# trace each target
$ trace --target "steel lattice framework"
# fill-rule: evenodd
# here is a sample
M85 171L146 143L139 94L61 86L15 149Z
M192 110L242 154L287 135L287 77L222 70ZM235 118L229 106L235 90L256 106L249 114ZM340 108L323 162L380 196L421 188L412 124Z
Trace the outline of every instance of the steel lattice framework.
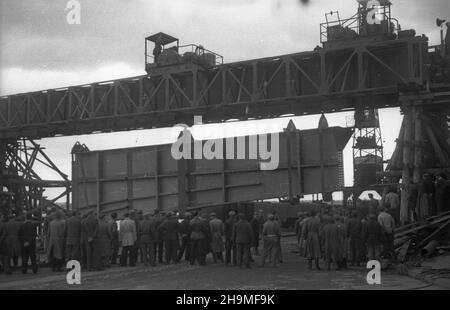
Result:
M218 122L230 119L268 118L288 114L300 115L333 112L366 107L377 108L399 106L399 92L402 88L420 90L427 82L426 68L428 43L426 37L410 37L403 39L374 42L356 41L341 47L320 49L314 51L225 64L208 69L195 65L185 66L183 70L165 71L153 76L140 76L131 78L8 96L0 98L0 139L36 138L51 137L57 135L72 135L169 126L179 123L191 124L194 114L202 114L204 122ZM430 94L424 87L423 93Z

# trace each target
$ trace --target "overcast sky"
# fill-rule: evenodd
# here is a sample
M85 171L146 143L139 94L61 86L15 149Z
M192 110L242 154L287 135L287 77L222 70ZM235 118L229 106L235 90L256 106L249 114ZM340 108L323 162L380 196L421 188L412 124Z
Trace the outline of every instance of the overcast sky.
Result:
M144 74L144 37L160 31L165 32L179 38L181 44L197 43L224 56L226 62L312 50L319 42L319 24L324 21L324 12L339 10L342 18L351 17L356 11L357 5L356 0L310 0L308 5L303 5L300 0L81 0L81 25L71 25L67 24L65 8L68 0L0 0L0 95L5 95L140 75ZM74 142L79 140L93 149L124 147L174 141L177 133L167 130L128 133L47 139L39 142L47 147L47 152L66 173L70 174L70 150ZM398 19L403 29L415 28L418 34L426 34L430 39L430 44L439 44L439 30L435 25L435 18L450 18L450 0L393 0L393 16ZM380 112L387 156L391 156L401 121L398 109L388 109ZM319 115L305 118L294 118L298 128L311 128L317 126ZM252 122L262 128L281 128L288 123L288 119L274 121ZM346 185L352 184L351 149L346 149ZM345 126L348 113L327 116L330 124ZM232 127L248 132L257 132L259 128L248 128L248 124ZM43 176L51 177L46 171Z

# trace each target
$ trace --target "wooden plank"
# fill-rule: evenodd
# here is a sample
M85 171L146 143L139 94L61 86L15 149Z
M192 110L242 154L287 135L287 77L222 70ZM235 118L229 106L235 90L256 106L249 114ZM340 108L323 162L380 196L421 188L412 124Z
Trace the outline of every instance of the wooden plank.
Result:
M420 230L445 221L450 220L450 215L443 217L436 220L430 223L422 225L419 226L402 232L395 234L395 237L396 239L402 236L404 236L410 233L412 233L416 232Z
M418 250L427 245L428 243L429 242L435 238L445 229L450 226L450 220L449 220L438 228L431 234L420 242L420 243L416 245L416 250Z
M415 222L396 228L395 233L401 232L402 231L408 228L420 225L420 222ZM444 217L442 216L450 215L450 211L449 211L442 213L438 215L426 218L426 221L430 222L430 221L434 219Z
M397 258L400 262L404 262L406 258L407 253L411 243L411 240L408 240L407 242L403 244L399 251Z

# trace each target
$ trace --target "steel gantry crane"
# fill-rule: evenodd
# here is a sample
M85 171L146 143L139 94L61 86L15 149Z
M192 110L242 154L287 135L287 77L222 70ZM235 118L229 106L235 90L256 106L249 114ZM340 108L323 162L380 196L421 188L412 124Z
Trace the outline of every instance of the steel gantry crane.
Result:
M442 138L431 139L432 136L447 137L449 128L443 125L443 120L435 122L436 117L448 117L450 101L449 57L441 53L443 46L428 47L428 38L411 30L402 30L391 14L391 2L381 0L376 23L368 23L368 13L372 11L367 1L359 1L358 14L348 19L328 20L320 25L321 45L310 51L224 64L223 57L198 45L180 46L177 39L162 32L146 38L145 75L122 79L0 97L0 139L2 175L2 185L5 190L13 189L12 180L18 177L31 184L32 174L7 173L12 162L21 162L19 152L9 152L22 139L34 140L59 135L73 135L171 126L180 123L192 125L193 115L202 115L204 123L221 122L231 119L239 120L272 118L287 114L300 115L329 113L343 111L371 111L376 115L376 109L388 107L401 107L406 123L399 141L403 148L394 154L395 163L384 174L398 179L400 170L404 181L408 181L411 173L418 174L424 169L445 168L450 153ZM412 120L421 119L422 114L428 118L423 120L432 127L428 141L417 134L418 143L413 143ZM423 156L439 158L438 165L420 160ZM417 159L412 162L406 158L417 148ZM151 56L147 44L156 44ZM50 184L40 181L36 186L43 188ZM24 171L30 171L30 166L25 164ZM64 177L61 186L67 186ZM434 151L430 153L427 144Z

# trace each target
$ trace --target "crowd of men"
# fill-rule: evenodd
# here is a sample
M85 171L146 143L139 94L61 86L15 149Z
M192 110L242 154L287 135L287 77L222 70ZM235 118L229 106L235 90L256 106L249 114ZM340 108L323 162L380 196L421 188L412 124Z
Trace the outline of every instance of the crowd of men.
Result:
M53 208L41 222L30 213L23 216L0 216L0 271L10 275L13 269L18 268L20 257L22 273L27 273L30 261L33 274L38 272L37 243L38 235L42 237L47 260L54 272L65 270L65 263L71 260L79 261L83 269L89 271L101 270L116 264L123 266L135 266L139 263L149 267L158 264L176 264L183 260L193 264L206 265L206 257L210 252L214 263L222 262L227 266L237 266L250 269L255 256L260 256L259 266L264 267L267 263L274 267L282 261L280 222L275 213L266 215L260 210L249 220L245 215L230 211L226 220L222 221L215 213L193 213L177 214L170 212L164 214L156 211L152 214L145 214L141 211L130 210L119 218L115 212L109 215L90 212L82 216L76 211L69 213ZM400 224L400 197L395 189L387 189L379 202L370 193L366 204L357 204L357 208L320 208L320 212L300 213L295 225L300 254L307 259L309 269L314 265L319 269L322 258L330 270L332 265L337 269L346 268L347 264L357 265L368 260L392 257L395 227ZM426 173L417 188L417 199L411 202L414 217L421 218L443 211L448 207L447 192L449 183L444 174L433 180ZM263 253L259 254L260 240L263 244Z
M318 212L314 210L306 214L301 212L295 224L295 228L300 254L308 260L308 267L312 269L314 261L316 268L320 270L320 262L322 258L330 271L333 267L337 270L345 268L349 265L357 266L369 260L378 260L382 258L392 258L394 247L394 234L396 223L397 206L392 206L390 201L398 200L393 191L391 195L386 195L382 201L376 200L371 193L370 198L365 207L359 207L355 209L331 208Z
M260 236L264 241L264 250L261 256L261 267L268 261L272 265L282 261L280 241L281 237L280 226L273 214L268 215L266 219L260 211L249 221L245 215L230 211L225 223L214 213L186 213L181 216L172 212L164 214L157 211L152 214L145 214L141 211L131 211L122 215L119 221L117 213L107 215L90 212L82 216L76 211L68 213L54 209L41 221L36 220L30 212L25 218L12 216L8 219L0 218L0 243L1 271L9 275L15 269L21 267L23 274L27 273L30 260L32 273L38 273L37 245L38 233L41 228L47 261L54 272L65 271L65 263L71 260L79 261L83 270L90 271L101 270L117 264L121 266L135 266L139 263L149 267L159 264L177 264L183 259L192 265L196 263L202 266L206 265L206 257L210 252L214 263L220 262L230 266L237 266L250 269L255 255L259 255L258 250ZM21 257L21 266L18 265Z

